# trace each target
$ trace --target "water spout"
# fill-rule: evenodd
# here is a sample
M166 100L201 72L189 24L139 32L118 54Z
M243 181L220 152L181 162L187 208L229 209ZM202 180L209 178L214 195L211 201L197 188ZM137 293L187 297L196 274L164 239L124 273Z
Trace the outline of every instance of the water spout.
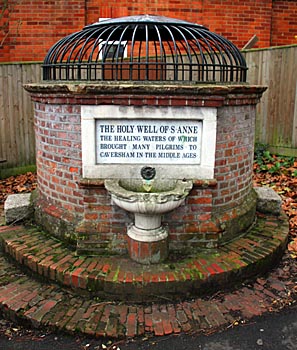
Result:
M145 192L151 192L153 185L154 180L145 180L147 179L143 180L143 186L142 186Z

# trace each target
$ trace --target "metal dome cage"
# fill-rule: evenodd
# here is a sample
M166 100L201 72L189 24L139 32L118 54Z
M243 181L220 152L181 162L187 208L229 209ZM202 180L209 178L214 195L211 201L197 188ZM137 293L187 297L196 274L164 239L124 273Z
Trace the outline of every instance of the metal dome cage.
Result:
M205 82L245 82L247 69L245 60L238 48L225 38L210 31L204 26L180 20L160 16L140 15L104 20L85 27L80 31L72 34L60 40L50 49L45 58L43 66L43 80L82 81L128 80L147 81L182 81Z

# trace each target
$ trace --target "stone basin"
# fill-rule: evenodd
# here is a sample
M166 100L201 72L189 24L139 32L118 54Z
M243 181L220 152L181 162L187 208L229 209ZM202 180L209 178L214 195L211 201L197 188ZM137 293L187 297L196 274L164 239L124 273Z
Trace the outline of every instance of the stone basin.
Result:
M162 255L162 261L167 257L167 244L166 242L168 235L167 229L162 226L161 220L163 214L173 210L181 205L192 188L193 184L191 180L146 180L130 179L126 180L120 179L109 179L105 181L105 187L110 194L114 203L123 209L134 214L134 223L129 226L127 232L128 237L133 241L149 243L156 242L163 242L163 251L166 250ZM160 262L160 258L153 260L149 260L149 263L154 262Z
M112 179L110 180L105 180L105 187L111 195L114 202L116 204L123 209L134 213L151 214L149 215L158 214L163 214L176 208L181 205L185 198L189 193L192 188L192 181L188 180L149 180L127 179Z

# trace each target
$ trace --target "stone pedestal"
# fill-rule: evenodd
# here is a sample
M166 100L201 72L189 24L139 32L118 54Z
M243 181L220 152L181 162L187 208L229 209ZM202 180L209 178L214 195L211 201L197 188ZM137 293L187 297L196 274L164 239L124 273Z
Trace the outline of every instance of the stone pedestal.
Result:
M134 240L142 242L155 242L163 240L167 238L168 234L167 230L161 225L161 215L148 215L140 213L134 213L135 224L130 226L127 231L128 236Z

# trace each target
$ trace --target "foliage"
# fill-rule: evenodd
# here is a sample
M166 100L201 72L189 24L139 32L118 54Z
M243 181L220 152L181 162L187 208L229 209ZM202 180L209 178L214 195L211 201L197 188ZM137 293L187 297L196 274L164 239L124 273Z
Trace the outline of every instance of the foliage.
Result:
M258 145L255 150L254 173L254 186L268 186L274 189L282 198L282 207L288 216L290 225L290 239L297 239L297 160L293 157L286 157L274 155L271 154L264 145Z
M297 169L294 168L295 158L293 157L282 157L271 154L267 148L267 145L263 144L257 144L255 150L255 165L254 170L257 172L267 172L271 174L275 174L288 173L292 176L297 177Z
M9 194L30 192L36 188L36 174L31 172L27 172L27 173L20 175L16 176L12 176L2 180L0 180L0 205L4 203L5 200Z

